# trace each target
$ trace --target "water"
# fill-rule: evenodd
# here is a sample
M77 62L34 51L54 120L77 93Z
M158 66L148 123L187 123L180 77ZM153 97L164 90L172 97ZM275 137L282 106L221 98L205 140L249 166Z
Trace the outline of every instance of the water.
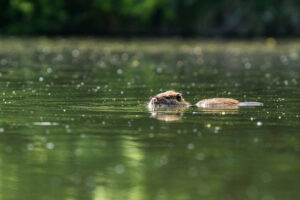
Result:
M259 199L264 200L299 199L300 169L299 101L300 97L299 81L300 45L299 41L280 41L268 40L241 42L236 41L172 40L136 40L58 39L33 39L1 38L0 43L0 89L1 100L0 109L0 199L7 200L25 199L38 200L74 199L97 200L141 199L145 200L186 199ZM201 99L215 97L229 97L244 101L257 101L265 103L263 107L250 108L206 109L196 108L168 110L157 112L149 112L146 105L151 96L171 88L181 93L187 101L194 104Z

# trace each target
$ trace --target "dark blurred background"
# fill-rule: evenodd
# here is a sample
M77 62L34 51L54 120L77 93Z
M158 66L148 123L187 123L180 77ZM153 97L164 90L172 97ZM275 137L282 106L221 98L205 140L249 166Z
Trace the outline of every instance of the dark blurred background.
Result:
M254 0L250 1L240 0L134 0L0 0L0 35L88 35L111 36L200 36L208 37L210 36L231 37L257 37L264 36L285 37L300 36L300 0Z

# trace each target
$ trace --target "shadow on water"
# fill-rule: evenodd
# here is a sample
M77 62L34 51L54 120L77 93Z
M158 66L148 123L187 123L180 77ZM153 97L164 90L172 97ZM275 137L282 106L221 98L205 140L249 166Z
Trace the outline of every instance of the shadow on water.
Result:
M299 79L299 54L300 46L298 41L284 41L276 45L258 41L248 42L176 40L142 41L105 41L93 39L33 39L1 38L0 43L0 86L1 90L0 121L0 199L6 200L25 199L40 200L73 199L84 200L101 199L115 200L124 199L175 199L249 199L258 200L295 199L300 198L298 190L300 166L299 153L299 104L300 100ZM186 100L193 104L204 98L221 97L229 97L244 101L257 101L265 103L263 107L251 108L196 108L155 111L148 111L146 104L152 96L168 89L173 89L182 93Z

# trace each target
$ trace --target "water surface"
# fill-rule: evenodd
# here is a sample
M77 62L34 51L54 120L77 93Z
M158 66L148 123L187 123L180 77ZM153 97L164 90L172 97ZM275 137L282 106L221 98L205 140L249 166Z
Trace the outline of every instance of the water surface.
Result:
M0 200L55 200L59 199L90 200L101 200L140 199L146 200L223 199L259 199L264 200L299 199L300 169L299 101L300 97L299 81L300 41L276 41L272 39L256 41L178 40L128 40L70 39L33 39L1 38L0 43L0 93L1 97L0 114ZM193 104L202 99L216 97L229 97L244 101L257 101L265 103L263 107L222 109L202 109L194 107L164 112L149 112L146 105L151 96L170 89L181 92L186 100Z

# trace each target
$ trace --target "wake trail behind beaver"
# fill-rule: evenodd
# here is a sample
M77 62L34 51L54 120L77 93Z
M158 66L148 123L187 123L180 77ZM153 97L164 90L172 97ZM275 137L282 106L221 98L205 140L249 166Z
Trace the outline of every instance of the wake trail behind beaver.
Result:
M238 106L263 106L263 103L259 102L242 102L238 103Z

